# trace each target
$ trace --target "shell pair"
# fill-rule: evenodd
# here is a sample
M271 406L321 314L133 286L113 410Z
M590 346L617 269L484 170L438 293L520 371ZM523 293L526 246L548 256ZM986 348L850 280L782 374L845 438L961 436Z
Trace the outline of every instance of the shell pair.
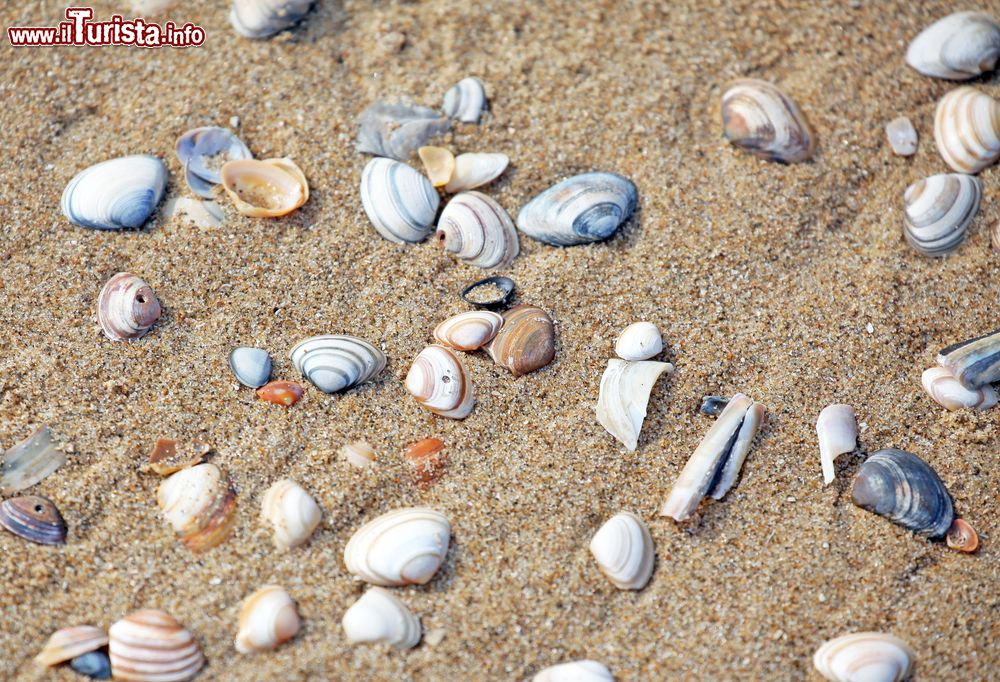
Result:
M1000 329L981 336L957 343L945 348L938 354L937 361L940 366L945 369L965 388L970 391L986 390L992 384L1000 382Z
M309 493L294 481L284 479L276 482L265 492L261 502L261 518L272 525L274 530L273 541L278 550L285 551L306 542L318 526L322 518L322 512L316 502Z
M222 543L233 530L236 520L236 495L228 479L213 463L203 463L176 472L162 482L158 488L157 500L164 516L171 525L183 543L194 552L205 551Z
M99 650L108 645L109 637L103 629L88 625L78 625L58 630L50 636L41 652L34 659L39 666L52 667L68 662L75 671L96 679L107 679L111 677L110 662L106 655ZM87 671L93 670L93 675Z

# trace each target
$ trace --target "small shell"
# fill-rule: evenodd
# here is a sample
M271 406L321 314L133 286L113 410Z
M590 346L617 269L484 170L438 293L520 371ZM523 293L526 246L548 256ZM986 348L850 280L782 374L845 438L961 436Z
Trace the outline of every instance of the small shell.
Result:
M724 135L732 144L761 158L788 163L802 162L811 158L815 145L815 139L808 123L793 100L777 87L769 82L755 79L743 79L732 82L723 95L721 108Z
M648 360L661 352L663 348L662 338L660 332L656 326L649 322L636 322L625 328L616 341L615 349L618 356L625 360L634 361Z
M465 153L458 155L455 159L455 167L450 180L445 187L445 191L449 193L456 193L476 188L491 182L502 174L509 164L509 159L507 155L500 153Z
M980 410L988 409L996 405L1000 400L1000 396L994 388L987 384L978 389L970 390L964 387L948 370L941 367L933 367L925 370L921 377L921 383L925 391L933 400L947 409L954 411L968 408Z
M167 613L159 610L148 609L137 611L114 623L109 629L109 651L114 679L127 682L183 682L193 679L204 664L204 657L196 640L180 623Z
M969 226L979 209L982 192L982 183L978 178L959 174L938 174L914 183L904 193L904 236L913 248L926 256L942 256L954 250L965 240Z
M376 462L377 457L374 449L366 441L358 441L346 444L341 448L340 453L341 457L352 466L362 468L370 466Z
M495 200L478 192L463 192L450 200L445 207L439 220L435 236L439 246L467 264L483 268L507 268L519 253L519 242L516 229L508 214Z
M322 518L322 512L317 503L309 493L294 481L284 479L276 482L264 493L261 504L261 518L272 525L274 529L273 541L278 550L283 551L296 547L306 542L318 526Z
M272 650L293 638L300 628L301 623L295 602L283 588L273 585L266 585L256 591L244 600L239 617L239 631L235 640L236 650L243 654Z
M115 275L104 285L97 299L97 319L106 337L114 341L134 341L145 335L157 321L161 313L160 304L153 289L139 277L131 273L123 272Z
M167 169L161 160L153 156L137 155L117 158L96 164L78 173L65 188L61 200L62 213L74 224L86 228L109 230L141 227L148 219L162 198L167 184Z
M729 403L730 399L722 396L703 396L700 408L700 412L707 416L718 417Z
M223 164L231 160L251 159L252 155L249 150L236 134L226 128L214 127L200 127L188 131L178 138L175 149L178 158L185 171L185 177L188 187L198 195L207 198L212 198L214 188L222 181L220 171Z
M543 669L532 678L532 682L614 682L614 677L604 665L596 661L590 660L582 660L556 665Z
M824 480L824 486L830 484L835 478L835 471L834 462L837 456L854 450L857 443L858 428L854 409L850 405L834 404L824 408L818 417L816 427L819 445L821 464Z
M494 338L501 328L504 322L502 316L496 313L487 311L470 311L450 317L435 328L433 334L435 339L445 346L462 351L474 351L485 345Z
M641 590L648 582L652 574L655 554L652 538L646 525L637 515L627 512L621 512L610 519L601 527L591 540L589 547L596 560L601 571L619 588L625 590Z
M290 407L299 401L304 396L304 388L299 384L295 382L283 380L276 380L268 383L256 390L256 395L261 399L270 403L286 407Z
M447 454L444 450L444 443L436 438L426 438L410 444L404 449L404 457L411 470L412 478L417 485L423 487L428 486L439 478L443 474L447 461Z
M424 241L432 231L440 200L438 194L428 179L406 164L386 158L374 158L367 163L362 174L360 191L363 205L367 215L376 231L387 240L398 243L416 243Z
M886 132L889 143L894 153L900 156L910 156L916 153L918 140L917 133L910 119L902 115L888 123L886 127Z
M267 351L261 349L249 347L238 347L231 352L228 358L229 365L233 373L239 382L245 386L256 389L267 383L271 375L272 367L272 361Z
M443 187L449 182L455 170L455 157L450 150L441 147L431 146L423 146L418 149L418 155L423 163L428 176L434 187Z
M54 441L50 428L42 424L29 437L13 446L3 454L0 482L0 491L6 493L15 492L29 487L43 480L66 463L66 456Z
M200 464L211 449L210 445L199 440L181 441L161 438L157 440L153 449L148 456L144 469L151 470L162 476L168 476L180 470Z
M988 15L975 12L957 12L935 22L925 29L910 43L906 55L906 62L923 75L952 80L968 80L993 69L1000 54L1000 26Z
M164 203L161 214L166 221L175 217L182 218L196 227L204 229L216 228L223 224L225 216L221 206L215 201L193 199L189 197L174 197Z
M650 394L657 379L664 372L671 373L674 367L669 363L649 361L629 362L618 359L611 359L602 377L597 408L597 421L630 451L635 451L643 423Z
M477 308L484 309L496 308L505 306L510 299L516 286L514 281L508 277L494 276L477 281L465 287L460 293L461 298L467 303Z
M863 632L845 635L824 643L814 654L813 661L815 668L824 678L833 682L900 682L910 675L916 655L903 641L891 635L875 632Z
M543 310L533 305L521 304L502 313L504 324L498 333L486 347L487 352L497 365L504 367L511 371L515 378L530 373L551 363L555 356L555 333L552 318Z
M946 163L958 173L974 174L993 164L1000 156L1000 102L968 86L963 86L949 92L938 103L935 115L934 134L939 152Z
M444 113L451 118L470 123L478 123L482 113L486 106L486 95L484 87L481 81L474 77L466 77L445 93L443 108Z
M377 587L371 587L344 614L342 623L347 639L352 643L383 643L400 650L413 648L419 643L421 636L421 627L419 619L415 617L406 605L387 590Z
M231 533L236 521L236 496L230 482L214 464L205 463L181 470L163 481L158 488L157 500L164 516L171 525L183 543L194 552L205 551L222 543Z
M429 108L401 103L390 103L377 100L358 117L359 129L356 147L358 151L401 161L407 160L417 149L423 146L431 138L448 132L451 127L451 121L439 112Z
M968 553L974 553L979 545L979 541L977 533L971 525L963 519L956 517L946 535L946 543L949 548Z
M970 390L977 390L985 387L989 384L1000 382L1000 328L992 332L976 338L954 344L942 350L937 357L938 364L946 369L965 387Z
M303 205L309 198L308 182L300 168L288 158L273 158L262 160L249 159L230 161L223 165L220 174L222 183L238 212L249 217L278 217L286 215Z
M55 504L46 498L39 496L25 496L7 499L0 503L0 526L24 539L39 544L50 545L65 544L67 532L67 526Z
M293 26L298 23L309 11L315 0L234 0L228 20L239 35L253 39L266 38Z
M102 651L92 651L76 657L71 660L69 664L71 669L79 674L89 678L103 680L112 678L112 671L109 656Z
M421 351L412 364L405 378L405 388L422 406L439 415L455 419L463 419L472 411L474 404L472 383L468 372L455 352L443 346L434 344Z
M991 242L992 250L996 253L1000 253L1000 219L993 224L991 231Z
M65 628L57 631L51 635L42 651L35 657L35 661L40 665L48 667L54 666L67 661L77 656L100 648L108 644L108 636L103 629L87 625L82 625Z
M399 586L413 584L424 584L430 581L441 565L447 552L450 538L450 524L444 515L432 509L410 507L388 512L365 524L354 533L344 549L344 561L349 572L370 584L385 586Z
M296 344L289 353L294 368L320 390L329 394L347 390L375 378L386 366L387 358L383 352L363 339L346 335L320 335L308 338Z
M517 227L531 237L544 243L556 246L569 246L605 240L611 237L632 214L638 204L638 192L632 181L620 175L604 172L593 172L577 175L558 183L538 195L522 208L517 219Z

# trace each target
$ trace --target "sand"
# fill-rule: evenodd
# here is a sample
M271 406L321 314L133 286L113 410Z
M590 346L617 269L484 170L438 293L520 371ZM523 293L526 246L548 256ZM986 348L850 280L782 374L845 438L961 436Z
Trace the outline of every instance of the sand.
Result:
M921 680L998 679L998 411L949 413L925 397L918 380L941 346L996 328L1000 259L988 249L1000 169L984 170L985 201L967 242L946 260L920 257L901 238L901 193L911 181L947 170L930 138L934 104L953 84L920 76L903 63L905 44L931 21L969 3L857 2L483 3L321 2L303 25L270 41L250 42L233 34L223 2L185 1L167 16L204 25L207 44L183 51L116 48L0 49L2 173L0 182L0 446L8 447L45 422L73 450L68 464L31 490L55 500L71 529L64 548L37 547L0 531L0 678L75 679L67 669L44 674L30 661L52 630L84 621L105 627L136 608L164 608L194 631L209 661L199 680L524 680L545 666L584 657L603 661L619 679L818 680L809 660L821 641L853 630L890 630L916 649ZM556 180L594 168L626 174L639 186L640 211L607 243L558 250L522 236L522 253L508 273L518 284L516 300L544 307L557 323L557 357L549 367L516 380L482 353L468 358L478 405L464 422L434 417L405 394L401 380L438 321L467 308L456 292L485 273L447 258L430 243L404 248L379 238L364 215L357 189L365 157L354 151L355 116L378 97L403 96L438 107L447 88L469 74L485 80L492 108L480 126L463 124L441 142L458 151L500 151L513 159L505 177L485 190L512 213ZM135 153L158 154L171 169L168 197L187 193L172 143L191 126L228 125L231 116L256 157L290 156L310 178L310 202L285 220L248 219L227 208L225 225L209 230L158 218L138 232L97 232L71 226L59 211L60 192L76 171L106 158ZM342 549L355 528L384 511L407 505L431 505L450 517L454 533L446 564L430 584L396 592L444 641L402 653L346 643L339 619L364 588L343 566ZM894 445L931 462L984 543L971 557L919 538L850 504L850 483L866 452ZM138 471L145 454L159 436L207 439L239 492L240 519L230 541L202 555L191 554L157 515L156 476ZM275 378L297 379L286 354L296 341L316 333L353 333L384 348L390 364L376 382L336 397L312 389L291 410L263 403L230 375L225 356L236 345L257 345L273 353ZM697 412L702 395L745 392L768 407L768 419L733 491L682 525L654 515L711 420ZM810 163L782 167L741 153L721 139L718 106L723 84L738 75L769 78L795 97L818 134L818 153ZM597 424L594 412L600 378L619 330L640 318L657 323L677 372L657 382L637 452L627 452ZM647 519L658 551L653 581L639 593L617 591L599 572L586 546L603 521L623 509ZM232 646L241 600L266 582L284 585L299 603L305 626L295 641L273 653L241 657ZM165 312L149 336L131 345L110 343L95 324L95 297L107 278L126 269L153 285ZM315 495L326 516L308 546L278 554L257 515L262 491L282 476L294 478ZM837 482L823 488L813 424L831 401L854 404L863 425L859 451L837 460ZM447 442L448 473L427 491L412 486L401 454L405 444L432 434ZM893 156L884 138L884 123L905 113L920 130L920 149L911 160ZM47 0L0 8L2 25L55 24L65 5ZM378 467L362 472L338 461L338 447L366 438L379 452ZM983 91L1000 96L1000 76L974 81ZM120 5L101 1L94 12L104 18Z

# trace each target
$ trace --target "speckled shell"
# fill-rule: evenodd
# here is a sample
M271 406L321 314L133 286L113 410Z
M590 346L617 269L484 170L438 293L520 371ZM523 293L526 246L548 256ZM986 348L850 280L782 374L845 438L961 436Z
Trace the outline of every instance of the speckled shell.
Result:
M948 346L939 353L937 359L938 364L946 369L965 387L970 390L978 390L989 384L1000 382L1000 328L985 335Z
M124 272L115 275L104 285L97 299L97 319L106 337L114 341L134 341L145 335L153 326L161 314L161 307L154 291L146 282L132 273Z
M467 370L455 352L446 347L434 344L421 351L412 364L406 376L404 384L406 389L422 406L439 415L455 419L463 419L470 414L474 406L473 387Z
M289 356L295 369L324 393L330 394L349 389L373 379L385 368L387 360L383 352L363 339L346 335L319 335L304 340L295 345L290 352Z
M486 95L484 87L481 81L474 77L466 77L446 92L444 99L443 108L446 115L463 122L478 123L482 113L486 106Z
M261 516L264 521L270 523L274 529L273 541L278 550L285 551L306 542L318 526L322 518L322 512L317 503L309 493L294 481L284 479L276 482L265 492L261 504L262 508Z
M891 635L877 632L863 632L844 635L825 643L814 653L813 662L816 670L826 679L832 682L900 682L910 675L916 655L903 641Z
M501 328L504 322L503 317L499 314L493 312L481 310L464 312L453 316L442 322L435 328L433 334L435 339L442 345L461 351L472 351L481 348L494 338Z
M591 540L589 547L601 571L619 588L625 590L641 590L648 582L652 574L655 554L653 540L645 523L637 516L629 512L620 512L610 519L601 527Z
M592 172L574 176L556 184L538 195L521 209L516 222L519 229L532 238L554 246L569 246L605 240L611 237L632 214L638 204L638 192L632 181L620 175L604 172Z
M39 665L49 667L68 661L75 657L102 647L108 644L108 636L103 629L88 625L80 625L61 629L53 633L40 653L34 658Z
M175 146L176 155L185 171L185 177L188 187L198 195L207 198L212 198L214 189L221 181L221 174L219 169L225 161L252 158L250 151L234 132L225 128L211 126L196 128L188 131L179 137Z
M0 481L0 491L7 493L19 491L40 482L66 463L66 454L56 446L50 428L42 424L29 437L11 447L3 454Z
M235 640L235 647L241 654L272 650L293 638L300 628L301 623L295 602L283 588L273 585L266 585L256 591L244 600L239 617L239 630Z
M921 377L921 384L927 394L936 402L947 409L954 411L964 409L986 410L996 405L1000 399L996 390L991 385L987 384L978 389L971 390L964 387L948 370L941 367L933 367L925 370Z
M371 587L344 614L342 624L348 641L355 643L383 643L400 650L413 648L419 643L422 633L419 619L415 617L406 605L387 590L377 587Z
M220 174L222 184L237 211L249 217L280 217L290 213L303 205L309 199L309 187L305 175L295 163L287 158L273 158L264 160L246 159L230 161L223 165Z
M901 156L911 156L917 151L918 138L917 133L910 119L903 116L894 119L886 125L886 133L890 146L895 154Z
M943 256L957 248L966 238L969 225L978 213L982 192L982 184L978 178L959 174L938 174L911 184L904 194L904 235L908 243L917 251L928 256Z
M399 586L413 584L424 584L430 581L441 565L447 552L450 538L450 524L443 514L432 509L411 507L390 511L363 525L353 535L344 549L344 561L349 572L370 584L385 586Z
M532 682L614 682L614 678L608 669L601 663L591 660L582 660L557 665L546 668L540 671L532 678Z
M146 222L162 198L167 184L167 169L161 160L153 156L137 155L112 159L92 166L78 173L65 188L61 201L62 212L74 225L93 229L113 230L140 227Z
M450 179L445 186L445 191L449 193L456 193L476 188L491 182L502 174L509 164L509 159L507 155L500 153L465 153L458 155L455 159L455 166Z
M934 136L939 151L946 164L959 173L974 174L993 164L1000 156L1000 102L970 86L963 86L949 92L938 103L935 115Z
M635 322L624 329L616 341L615 350L619 357L625 360L634 361L648 360L661 352L663 348L662 338L660 332L656 326L649 322Z
M398 243L416 243L424 241L432 231L440 199L438 194L428 179L406 164L386 158L374 158L368 162L362 174L360 191L364 209L376 231L386 239Z
M182 542L194 552L205 551L222 543L231 533L236 521L236 495L229 481L213 463L203 463L190 468L180 470L163 481L158 488L157 500L164 516L171 525Z
M266 38L295 25L309 12L314 0L234 0L228 20L239 35L253 39Z
M724 135L732 144L761 158L788 163L802 162L811 158L816 141L809 125L794 101L776 86L768 82L755 79L741 79L730 84L723 95L721 109Z
M0 505L0 526L24 539L38 544L51 545L64 544L66 539L67 526L55 504L46 498L39 496L24 496L4 500Z
M669 363L649 361L630 362L618 359L610 359L601 380L597 409L597 421L630 451L635 451L643 423L650 394L657 379L664 372L673 372L673 366Z
M429 108L402 103L391 103L383 101L377 101L371 105L358 117L359 129L356 147L358 151L401 161L405 161L431 138L446 133L451 127L451 121L439 112Z
M994 68L1000 55L1000 26L988 15L976 12L957 12L938 20L922 31L909 45L906 55L906 62L923 75L952 80L965 80L973 78Z
M519 253L519 242L515 227L506 211L493 199L478 192L463 192L450 200L441 214L435 236L438 244L446 251L467 264L483 268L507 268Z
M826 407L820 412L816 426L824 484L827 485L835 479L835 460L838 455L853 451L857 444L858 428L854 408L845 404L833 404Z
M249 347L238 347L231 352L228 358L229 365L234 375L242 385L256 389L267 383L271 375L272 367L272 361L267 351L261 349Z
M504 323L499 332L486 347L487 352L497 365L508 368L516 378L551 364L555 356L555 333L552 318L543 310L533 305L521 304L501 313Z
M168 614L159 610L148 609L137 611L114 623L109 629L109 651L114 680L128 682L183 682L193 679L204 664L204 657L196 640L181 624Z

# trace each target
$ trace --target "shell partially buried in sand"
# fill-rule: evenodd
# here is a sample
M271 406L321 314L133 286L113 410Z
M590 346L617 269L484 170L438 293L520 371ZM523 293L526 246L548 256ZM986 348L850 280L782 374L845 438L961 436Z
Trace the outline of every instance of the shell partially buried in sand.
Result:
M242 654L272 650L293 638L300 628L301 622L295 602L283 588L275 585L266 585L247 597L242 606L239 618L239 631L235 640L235 648Z
M185 682L194 678L205 663L199 644L188 630L169 614L161 610L147 609L134 612L111 625L109 629L109 652L114 679L129 682Z

